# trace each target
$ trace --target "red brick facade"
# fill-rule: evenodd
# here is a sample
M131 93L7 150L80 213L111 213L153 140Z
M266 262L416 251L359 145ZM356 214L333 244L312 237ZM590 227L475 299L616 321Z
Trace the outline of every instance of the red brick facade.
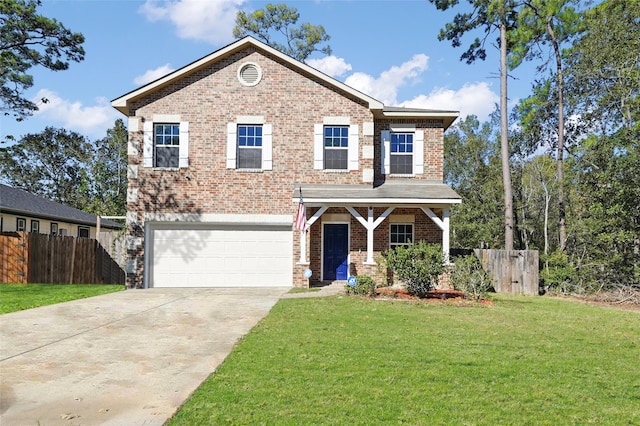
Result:
M128 101L129 124L129 185L128 208L130 269L127 284L132 287L142 287L145 250L144 231L145 213L185 214L290 215L293 222L298 204L292 199L294 184L354 184L371 186L372 182L364 182L364 170L370 170L375 181L392 178L381 174L381 132L396 123L411 123L424 132L424 173L411 178L416 180L443 181L443 121L435 119L380 119L362 99L276 56L249 43L246 48L219 59L162 87ZM324 117L348 117L350 123L359 125L359 169L337 173L314 169L314 124L323 123ZM227 125L244 116L260 116L272 126L272 170L246 171L227 168ZM172 169L159 169L143 166L144 123L154 121L154 115L176 117L181 122L188 122L189 140L188 167ZM296 287L306 285L302 272L307 266L315 272L312 281L319 279L321 256L320 244L322 220L318 220L308 231L308 266L298 264L300 252L298 232L294 230L293 283ZM366 231L355 218L350 217L350 269L352 274L380 275L375 265L365 265L367 238ZM397 209L393 214L415 215L415 238L435 242L442 241L442 232L424 212L417 209ZM238 67L248 62L256 63L262 71L262 79L256 86L244 86L238 80ZM389 221L385 221L375 231L375 253L389 249ZM332 208L327 213L349 214L344 208ZM375 216L379 216L384 209L376 207ZM366 208L357 208L360 214L366 216ZM312 215L315 208L309 208L306 216ZM365 151L373 151L373 156L365 155ZM369 125L374 132L365 131Z

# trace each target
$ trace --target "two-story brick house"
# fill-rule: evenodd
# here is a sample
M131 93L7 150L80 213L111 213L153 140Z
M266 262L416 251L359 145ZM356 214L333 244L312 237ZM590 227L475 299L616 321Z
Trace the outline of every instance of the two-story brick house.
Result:
M248 36L140 88L113 100L111 104L129 118L129 175L128 208L129 249L128 282L131 287L159 287L306 286L305 269L312 270L311 281L345 280L348 275L362 274L377 275L376 255L396 245L419 240L443 243L443 250L448 253L450 205L460 203L460 197L443 182L443 133L458 116L457 112L390 107ZM303 233L294 226L301 190L306 210L307 228Z

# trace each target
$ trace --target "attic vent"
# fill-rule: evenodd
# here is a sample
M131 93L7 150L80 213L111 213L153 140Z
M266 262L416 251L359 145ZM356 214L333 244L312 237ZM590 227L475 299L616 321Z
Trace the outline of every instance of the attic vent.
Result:
M250 62L251 63L246 63L241 66L238 71L238 78L241 84L245 86L253 86L257 85L260 81L262 77L262 71L258 65Z

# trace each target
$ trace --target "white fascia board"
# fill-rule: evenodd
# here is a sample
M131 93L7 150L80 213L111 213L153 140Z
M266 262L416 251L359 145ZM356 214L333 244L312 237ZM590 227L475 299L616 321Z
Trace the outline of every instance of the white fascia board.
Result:
M324 81L328 84L338 88L366 102L371 110L382 110L384 105L379 101L323 73L308 65L298 61L259 41L249 36L248 36L216 51L196 61L141 87L118 98L112 100L111 105L127 116L129 115L128 101L132 100L167 84L202 67L206 66L211 62L243 48L248 45L252 45L263 50L287 63Z
M433 205L441 205L462 204L462 199L442 199L438 198L428 199L408 199L386 198L372 198L368 199L362 198L341 199L333 198L326 199L316 198L310 198L304 197L304 203L306 207L313 207L323 205L330 205L334 206L347 205L351 206L358 205L366 206L379 205L393 205L397 207L422 205L426 204ZM293 198L293 202L299 202L299 198Z

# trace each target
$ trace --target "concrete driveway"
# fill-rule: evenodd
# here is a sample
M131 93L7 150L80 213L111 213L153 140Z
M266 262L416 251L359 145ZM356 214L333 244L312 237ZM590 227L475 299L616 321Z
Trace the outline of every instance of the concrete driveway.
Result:
M287 289L283 288L259 289L163 289L131 290L13 313L0 316L0 425L162 425L209 374L224 360L238 340L264 317Z

